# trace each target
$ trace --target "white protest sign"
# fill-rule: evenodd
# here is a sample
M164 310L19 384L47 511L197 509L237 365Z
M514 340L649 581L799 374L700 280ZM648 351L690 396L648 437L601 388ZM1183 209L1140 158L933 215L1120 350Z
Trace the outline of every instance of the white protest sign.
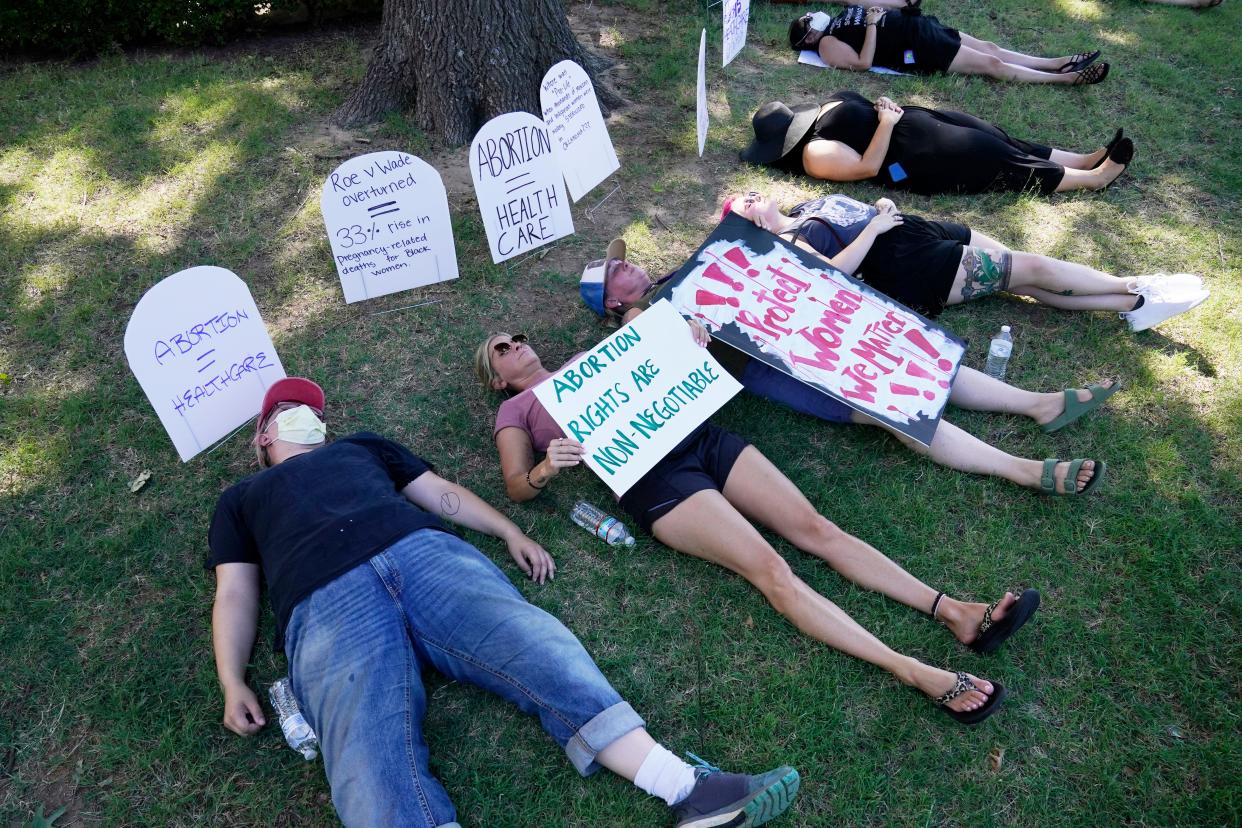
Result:
M590 78L577 63L566 59L553 66L544 76L540 92L543 119L550 133L554 155L566 180L571 197L575 202L619 168L619 162L607 130Z
M585 463L619 496L624 493L685 437L742 389L740 384L722 369L706 349L696 345L685 321L667 301L659 301L633 321L535 387L535 395L567 435L581 441L586 449Z
M499 115L484 125L472 142L469 159L478 202L495 264L517 256L572 233L574 229L563 177L554 157L548 129L542 120L524 111Z
M697 133L698 153L701 158L704 150L709 121L707 105L705 74L706 29L702 29L698 62L697 89Z
M728 65L731 61L744 47L747 39L750 4L750 0L726 0L722 3L723 25L723 42L722 67Z
M321 209L347 304L458 277L458 267L446 192L438 171L416 156L387 150L353 158L340 165L328 177L322 188Z
M286 375L246 284L232 272L215 266L198 266L170 275L149 289L137 304L125 331L124 344L127 361L173 442L184 463L256 415L267 387Z

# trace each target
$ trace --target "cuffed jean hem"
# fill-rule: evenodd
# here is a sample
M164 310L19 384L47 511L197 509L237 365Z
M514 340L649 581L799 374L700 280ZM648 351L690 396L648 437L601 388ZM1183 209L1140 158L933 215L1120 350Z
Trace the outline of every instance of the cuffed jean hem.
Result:
M450 823L444 823L436 828L462 828L458 822L455 821Z
M627 702L621 701L602 711L580 728L566 744L564 748L569 759L581 776L590 776L602 767L594 760L597 754L625 735L645 725L644 721Z

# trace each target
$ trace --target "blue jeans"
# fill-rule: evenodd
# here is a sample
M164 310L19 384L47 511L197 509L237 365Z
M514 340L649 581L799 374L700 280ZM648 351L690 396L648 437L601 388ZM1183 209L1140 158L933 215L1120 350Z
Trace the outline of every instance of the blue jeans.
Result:
M455 826L456 812L444 788L428 769L429 752L421 729L428 701L420 675L427 665L451 678L480 686L539 716L542 727L563 747L576 769L585 776L600 768L594 757L611 743L645 723L612 688L577 639L554 617L528 603L498 568L472 546L454 535L428 528L410 534L371 559L316 590L294 608L285 636L292 686L306 718L318 735L335 808L346 826Z

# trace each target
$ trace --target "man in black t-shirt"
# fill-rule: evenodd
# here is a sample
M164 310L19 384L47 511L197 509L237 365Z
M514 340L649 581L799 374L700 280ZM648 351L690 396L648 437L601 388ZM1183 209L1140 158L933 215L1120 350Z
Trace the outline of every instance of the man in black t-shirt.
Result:
M241 735L253 735L266 723L262 707L245 680L245 667L255 638L261 577L266 580L277 622L276 646L287 654L292 686L306 719L318 735L335 807L345 825L457 827L455 810L443 785L430 771L422 724L427 702L420 675L428 665L455 679L480 685L536 715L583 776L605 766L671 805L678 826L757 825L787 808L799 786L798 772L785 766L755 777L688 765L649 737L639 716L608 683L576 638L552 616L529 604L492 562L446 527L445 520L504 540L517 566L540 584L556 575L552 557L506 518L471 492L436 475L427 463L396 442L365 431L327 443L322 389L307 379L285 378L269 388L260 410L254 444L263 470L222 493L211 522L207 567L217 574L212 641L224 700L224 726Z

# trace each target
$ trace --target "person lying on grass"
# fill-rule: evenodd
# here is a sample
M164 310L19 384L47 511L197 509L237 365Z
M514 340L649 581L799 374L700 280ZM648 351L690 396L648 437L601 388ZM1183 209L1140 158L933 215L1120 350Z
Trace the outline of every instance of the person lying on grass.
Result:
M1080 496L1093 491L1103 481L1106 469L1105 461L1081 458L1066 461L1053 458L1039 460L1016 457L963 431L942 416L929 448L886 423L862 413L775 368L713 338L707 348L748 392L827 422L868 424L887 430L910 449L946 467L965 472L995 476L1051 496ZM949 402L959 408L1022 415L1034 420L1046 432L1058 431L1101 405L1120 387L1113 380L1083 388L1044 393L1023 390L963 365L959 369L950 391ZM584 302L595 314L626 324L647 307L657 291L673 274L654 280L644 269L627 260L624 240L616 239L609 245L605 259L587 264L579 288ZM706 340L710 335L695 321L691 325L698 339Z
M1098 190L1108 186L1123 172L1134 156L1134 143L1119 130L1108 144L1092 153L1076 153L1010 137L1003 129L966 113L913 106L901 107L885 96L872 102L856 92L841 89L821 104L798 105L792 108L777 100L762 105L751 118L755 139L739 154L742 161L824 180L845 182L866 180L879 186L925 194L1037 190L1044 195L1081 189Z
M1109 63L1095 63L1101 53L1097 50L1069 56L1043 58L1009 50L944 25L935 17L921 15L917 2L898 10L873 6L849 5L834 16L822 11L802 15L791 22L789 30L790 47L796 51L815 50L822 61L832 68L863 71L877 66L899 72L928 75L942 72L987 76L995 79L1026 83L1083 85L1100 83L1108 76Z
M959 601L930 588L871 546L845 532L817 512L801 491L752 445L738 435L707 422L697 427L620 498L620 507L646 532L673 549L711 561L744 577L801 631L847 654L879 666L905 684L921 690L954 720L973 725L996 712L1007 692L1000 683L933 667L894 651L797 576L753 524L765 525L799 548L822 559L848 580L926 613L947 626L958 641L981 653L991 653L1024 624L1039 605L1039 592L1028 588L1020 598L1009 592L991 605ZM567 438L533 393L536 386L552 376L523 334L496 333L481 342L475 353L475 372L486 389L514 394L500 405L493 432L508 496L515 501L529 501L568 469L581 464L585 449L579 441Z
M429 464L395 442L365 431L328 442L323 421L324 394L318 385L304 378L285 378L267 389L254 442L261 470L222 493L211 521L209 566L217 577L212 636L227 729L250 736L265 724L265 716L243 673L255 638L261 581L266 581L277 621L276 646L287 654L292 687L307 721L318 735L335 808L346 826L458 826L449 793L432 773L422 726L428 703L421 676L429 666L455 680L475 684L535 715L583 776L605 767L670 805L678 826L759 825L786 810L799 787L798 772L786 766L755 776L725 773L704 763L692 768L651 738L638 714L609 684L577 639L554 617L528 603L497 566L447 527L446 521L499 538L523 573L540 584L555 576L555 562L545 550L472 492L434 474Z
M801 203L785 214L770 197L754 191L729 197L723 205L721 220L731 211L821 257L834 267L929 317L936 317L945 307L1003 292L1030 297L1046 305L1066 310L1115 311L1135 331L1142 331L1201 304L1209 295L1200 278L1192 274L1155 275L1124 278L1038 254L1017 251L962 224L927 220L917 215L899 213L893 200L881 198L872 206L837 193Z

